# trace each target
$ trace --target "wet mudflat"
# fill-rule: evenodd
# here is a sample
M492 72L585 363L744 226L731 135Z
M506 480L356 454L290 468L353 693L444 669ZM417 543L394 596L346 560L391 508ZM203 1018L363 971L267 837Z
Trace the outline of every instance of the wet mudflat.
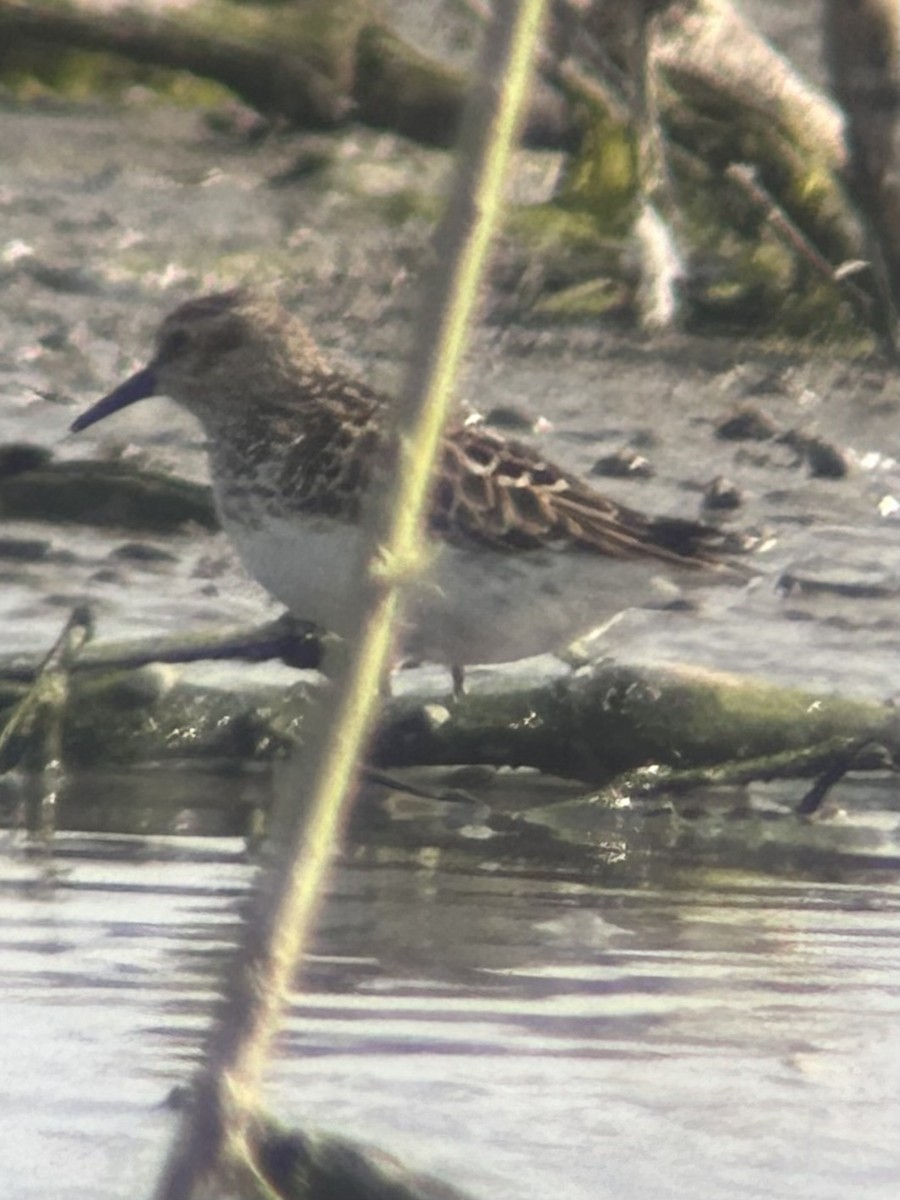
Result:
M4 359L0 365L0 443L35 442L64 462L110 457L203 480L204 458L198 429L165 400L148 402L75 438L65 433L72 418L146 359L159 317L184 297L251 279L280 280L285 298L305 317L328 352L388 389L397 379L415 293L415 268L431 227L408 195L440 196L445 157L368 133L327 145L331 166L291 186L277 181L307 152L303 138L274 135L258 144L209 131L195 114L160 108L121 113L95 107L83 112L26 109L3 113L0 141L6 167L2 201L9 236L1 248ZM778 682L857 691L883 699L894 691L895 612L900 580L896 542L900 449L894 378L879 366L824 352L792 355L721 338L653 338L589 323L574 327L527 319L505 287L511 250L501 247L501 263L461 388L462 399L483 413L512 405L554 459L583 474L622 447L649 460L650 473L621 478L598 475L596 484L618 499L650 511L696 517L706 487L721 476L735 486L742 503L722 518L730 527L759 531L769 548L755 557L761 583L748 590L725 588L700 598L702 614L641 614L617 626L611 649L617 656L668 657L762 674ZM7 518L0 547L3 582L0 611L9 647L45 649L74 603L91 603L102 639L269 617L275 607L240 571L224 538L193 529L175 536ZM552 155L522 157L519 192L532 198L549 194L559 166ZM816 477L796 432L834 447L847 467L845 478ZM769 423L770 435L732 440L716 435L729 413L750 406ZM785 571L813 588L776 588Z
M475 809L379 796L362 812L348 840L274 1072L273 1103L283 1118L371 1141L484 1197L894 1197L900 1160L895 1133L900 1103L897 786L889 774L840 789L837 814L815 827L797 823L789 786L756 789L752 811L709 795L682 809L622 810L585 829L513 822L504 836ZM203 478L198 430L163 402L133 408L116 427L66 439L68 421L142 361L159 316L185 296L255 276L285 278L287 293L329 350L388 386L395 380L428 222L409 198L422 187L439 194L443 157L367 133L329 146L326 173L284 182L310 144L281 134L253 144L209 131L193 114L149 107L123 113L98 107L84 110L9 108L2 115L0 440L40 443L63 460L109 454ZM463 395L479 410L512 403L531 420L544 419L547 453L581 472L624 444L652 461L651 477L597 481L614 496L643 508L696 516L702 485L724 474L744 493L732 523L772 534L756 587L701 594L694 612L628 613L599 648L624 660L685 661L827 691L887 700L898 691L900 554L894 496L900 495L900 444L895 379L875 365L684 337L650 343L633 334L514 320L499 288L477 338ZM0 862L0 956L4 1055L2 1180L9 1197L118 1197L146 1192L174 1121L162 1102L194 1062L252 868L240 831L270 785L265 772L207 776L147 771L70 780L58 806L61 832L46 850L9 831ZM73 603L89 601L105 638L271 616L272 604L242 576L221 536L190 530L166 537L6 519L0 613L7 650L47 648ZM809 428L846 454L846 478L815 478L790 442L718 439L714 429L736 404L764 409L779 429ZM510 813L568 796L564 786L514 777L494 807ZM551 188L557 164L534 157L521 162L523 194ZM814 586L775 587L785 572ZM492 686L492 672L474 672L472 687Z

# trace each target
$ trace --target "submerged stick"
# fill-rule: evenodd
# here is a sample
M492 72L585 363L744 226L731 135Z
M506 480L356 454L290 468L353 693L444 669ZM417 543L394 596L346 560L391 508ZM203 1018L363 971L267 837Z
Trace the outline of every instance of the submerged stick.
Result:
M832 265L813 244L803 230L794 222L760 181L756 169L745 163L732 163L725 171L726 177L740 187L763 214L766 221L786 246L824 279L843 290L863 324L872 324L872 300L851 278L852 271L847 268L866 267L864 263Z
M92 636L93 624L90 612L86 607L76 607L71 613L57 640L38 669L29 689L15 707L0 732L0 775L20 765L24 767L32 783L27 810L27 825L30 830L51 834L55 820L55 804L62 774L62 729L69 699L71 671L79 655Z
M0 771L10 770L21 756L12 753L13 745L18 738L29 740L37 727L47 716L48 711L63 714L68 697L68 678L77 657L92 634L92 620L88 609L80 607L73 610L52 648L35 671L32 685L16 706L0 732Z
M307 945L329 866L349 805L361 754L377 712L403 588L423 557L421 520L431 473L499 207L503 178L523 109L544 0L502 4L486 36L478 84L468 99L459 167L447 209L436 235L435 258L441 269L432 271L396 433L397 457L391 481L383 476L369 500L368 548L359 564L361 587L346 600L361 632L359 638L342 648L340 682L311 724L308 755L295 763L290 789L277 796L273 844L284 849L260 882L255 910L231 980L223 1014L212 1035L186 1128L163 1170L157 1193L161 1200L187 1200L227 1156L248 1163L247 1136L263 1072L296 965ZM310 796L308 820L296 801Z

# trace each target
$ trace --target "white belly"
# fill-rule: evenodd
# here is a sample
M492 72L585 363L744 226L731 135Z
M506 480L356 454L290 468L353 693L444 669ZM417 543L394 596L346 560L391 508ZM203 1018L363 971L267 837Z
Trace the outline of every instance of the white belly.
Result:
M613 561L598 555L553 550L503 553L488 549L463 552L448 546L439 553L429 586L414 591L407 604L402 648L410 658L444 662L450 665L509 661L548 651L556 651L629 607L666 603L678 593L670 580L660 577L658 563Z
M298 520L270 517L258 526L252 527L224 519L225 528L248 573L295 615L342 636L347 636L350 631L343 618L344 606L342 602L358 579L359 534L353 526L327 518Z
M409 589L397 652L403 658L441 662L450 665L506 661L558 649L627 608L662 602L673 597L673 585L660 578L659 563L625 562L573 551L501 552L487 548L462 551L452 546L435 547L428 575ZM248 572L294 614L343 637L353 632L345 601L358 588L360 541L356 527L328 518L272 518L248 527L223 515L225 527Z

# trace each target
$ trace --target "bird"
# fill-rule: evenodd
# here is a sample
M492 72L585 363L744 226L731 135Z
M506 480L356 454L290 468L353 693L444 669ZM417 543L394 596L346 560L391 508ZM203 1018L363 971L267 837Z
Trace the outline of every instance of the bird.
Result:
M186 300L161 320L150 362L75 419L70 429L77 433L139 401L163 394L195 416L205 432L213 488L220 519L248 574L294 614L344 638L354 633L344 622L341 600L355 584L368 486L388 442L392 400L361 379L331 365L304 324L271 295L243 287ZM443 435L426 517L430 553L425 584L410 590L398 639L399 660L437 662L451 669L456 686L470 664L504 662L559 649L628 608L660 603L660 586L684 581L745 583L748 573L733 555L748 548L751 540L692 519L648 515L608 498L584 479L547 460L537 448L466 420L458 420Z

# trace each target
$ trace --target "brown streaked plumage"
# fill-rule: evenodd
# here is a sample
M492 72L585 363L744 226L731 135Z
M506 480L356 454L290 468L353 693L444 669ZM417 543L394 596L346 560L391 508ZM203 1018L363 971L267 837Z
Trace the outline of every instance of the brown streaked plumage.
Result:
M506 551L527 551L550 545L623 559L649 557L659 563L699 569L723 569L722 555L727 545L736 550L741 542L706 524L677 518L652 517L615 502L592 488L587 482L547 461L530 447L481 428L462 427L447 432L430 514L431 533L452 540L476 539Z
M223 523L251 574L296 613L341 633L338 600L352 582L349 572L366 487L383 443L389 401L360 381L331 369L303 325L272 301L242 290L190 300L163 319L152 361L72 424L76 431L140 399L159 393L169 395L198 417L208 435L212 476ZM409 605L402 642L409 656L433 658L452 664L509 659L555 647L628 607L653 599L653 576L740 580L747 576L725 558L742 540L698 522L646 515L606 498L585 481L545 460L536 450L478 426L453 427L445 436L427 524L438 551L430 585L418 590Z

